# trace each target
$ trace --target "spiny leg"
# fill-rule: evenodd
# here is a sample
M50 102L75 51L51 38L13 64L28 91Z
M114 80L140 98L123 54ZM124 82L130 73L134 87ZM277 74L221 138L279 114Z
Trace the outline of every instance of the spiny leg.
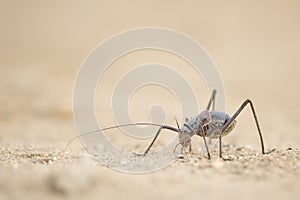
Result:
M250 104L250 105L255 121L259 136L261 145L262 153L262 154L266 154L275 151L273 150L269 152L265 152L264 145L264 143L261 131L257 117L253 104L250 99L246 99L240 107L230 119L223 125L222 129L222 133L226 130L236 118L245 107L246 105ZM219 140L219 154L221 159L222 157L222 141L221 143L222 138L222 134L221 135L220 133Z

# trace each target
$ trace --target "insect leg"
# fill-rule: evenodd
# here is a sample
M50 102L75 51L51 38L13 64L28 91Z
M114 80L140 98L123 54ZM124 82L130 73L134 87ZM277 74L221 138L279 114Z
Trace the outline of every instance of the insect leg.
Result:
M206 139L204 135L200 135L199 132L198 132L191 127L187 124L184 124L184 126L185 126L190 129L190 130L194 132L199 136L203 138L204 142L208 157L208 159L211 159L210 153L208 147ZM202 129L202 134L204 132Z
M207 110L210 110L211 104L212 106L212 111L216 110L215 109L215 105L216 91L217 93L216 89L214 89L211 95L209 102L207 106ZM211 146L212 141L210 140L212 140L210 137L208 142ZM208 151L208 156L210 157L209 153ZM205 145L207 146L206 142ZM205 141L205 138L204 139Z
M211 104L212 106L212 110L216 109L215 108L215 100L216 92L218 92L214 89L211 95L209 102L207 106L207 110L210 110Z
M261 131L257 117L253 104L250 99L246 99L240 107L230 119L223 125L222 129L222 133L226 130L235 119L245 107L246 105L250 104L250 105L254 119L255 121L259 136L261 145L262 154L264 154L272 152L273 150L269 152L265 152L264 145L263 137ZM222 159L222 147L221 143L222 134L221 135L220 133L219 140L219 154Z
M211 157L208 147L205 136L201 137L203 138L205 146L207 153L208 158L210 161Z
M144 153L144 154L141 155L146 155L153 145L155 141L160 133L162 129L167 129L175 132L179 132L179 130L175 128L170 126L164 126L166 125L160 127L152 141Z

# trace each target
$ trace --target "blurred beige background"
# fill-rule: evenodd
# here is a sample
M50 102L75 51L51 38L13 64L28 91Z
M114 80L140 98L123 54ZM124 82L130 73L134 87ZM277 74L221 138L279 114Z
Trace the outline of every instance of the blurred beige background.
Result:
M130 29L147 26L165 27L179 31L190 36L203 45L216 64L223 78L227 94L227 113L233 113L245 98L253 98L266 138L267 144L274 146L298 145L299 136L298 131L300 115L298 104L300 97L298 87L300 40L300 19L299 10L300 6L298 1L212 1L208 2L204 1L101 1L53 1L49 2L23 1L1 1L0 64L1 75L0 82L1 91L0 102L1 143L17 143L34 144L38 142L49 144L61 144L75 134L72 119L72 89L75 78L80 65L91 50L99 43L114 34ZM250 113L246 113L241 115L237 129L233 135L228 137L228 141L255 145L257 138ZM205 102L209 96L207 92L200 97Z
M168 28L176 30L192 37L204 47L216 64L223 79L227 96L227 111L231 114L237 109L244 99L251 98L255 105L264 135L267 149L276 148L299 147L300 112L299 108L300 96L299 92L300 14L300 2L295 0L261 1L203 1L195 0L181 1L177 0L125 1L105 0L67 1L63 0L43 1L20 1L0 0L0 145L22 149L23 145L49 149L61 149L65 142L76 134L72 118L72 96L73 84L80 65L92 49L107 38L122 31L139 27L151 26ZM22 200L24 196L51 199L62 199L66 197L49 189L48 174L58 177L66 177L65 181L69 181L75 198L81 194L90 199L102 197L115 198L127 197L131 199L185 198L251 199L264 197L268 199L299 198L299 182L292 172L285 179L286 171L278 175L276 169L269 176L259 170L258 176L225 174L231 170L218 170L196 168L188 163L178 163L158 172L141 176L121 174L103 167L87 168L85 164L75 163L72 168L68 165L57 165L54 161L54 165L14 164L1 168L0 197L18 197ZM236 130L224 139L225 143L258 147L258 141L252 117L248 109L239 117ZM209 94L201 91L200 86L195 86L201 101L206 102ZM192 85L197 85L197 79L190 73ZM137 120L144 119L142 114L133 117ZM127 63L136 62L138 54ZM81 183L88 188L83 192ZM168 59L179 64L174 57ZM137 96L137 100L143 97Z

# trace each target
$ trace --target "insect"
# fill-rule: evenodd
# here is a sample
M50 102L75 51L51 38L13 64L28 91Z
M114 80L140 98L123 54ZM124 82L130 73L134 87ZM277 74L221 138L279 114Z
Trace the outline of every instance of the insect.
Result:
M231 116L224 112L215 111L215 100L217 91L213 90L207 106L205 110L198 115L192 118L188 119L186 117L185 123L180 127L177 120L176 121L177 128L170 126L166 125L162 125L151 123L137 123L120 125L102 129L99 131L101 131L128 126L137 125L151 125L160 127L154 137L150 144L147 148L143 154L136 154L140 156L145 156L149 152L162 130L165 129L178 133L179 143L175 146L174 153L178 145L182 145L182 151L191 152L191 145L192 137L196 135L202 137L204 142L207 154L208 159L211 159L211 155L209 151L206 138L217 138L219 141L219 157L225 160L222 155L222 138L230 133L234 128L236 124L236 118L247 105L250 105L260 139L261 150L262 154L267 154L272 152L276 149L274 149L268 152L265 151L263 138L255 110L252 101L247 98L232 116ZM67 143L66 147L75 139L80 136L76 136ZM98 132L99 130L80 135L82 136Z
M230 133L234 128L236 124L236 118L247 105L250 105L251 109L255 122L259 136L260 140L262 154L267 154L274 151L274 149L266 153L264 146L264 142L262 134L257 117L252 101L250 99L246 99L234 114L233 116L229 116L227 113L214 110L215 104L215 100L217 91L213 89L213 91L208 104L205 110L198 115L190 119L185 118L187 119L181 128L176 119L177 129L169 126L161 126L151 143L146 150L142 155L146 155L149 151L160 133L162 129L168 129L177 132L179 141L175 148L179 145L183 146L183 150L191 151L191 140L194 135L202 137L204 142L207 153L208 159L211 159L211 156L208 147L206 138L217 138L219 141L219 157L224 159L222 155L222 138Z

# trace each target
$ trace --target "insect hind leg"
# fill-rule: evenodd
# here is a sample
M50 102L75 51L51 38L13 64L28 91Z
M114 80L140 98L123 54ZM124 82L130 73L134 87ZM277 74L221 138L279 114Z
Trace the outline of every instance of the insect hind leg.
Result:
M222 129L222 133L226 131L226 130L232 123L246 106L249 104L251 108L252 112L255 122L258 132L260 140L262 154L265 154L270 153L274 151L274 149L268 152L265 152L264 143L262 134L257 117L252 101L250 99L246 99L243 103L230 119L223 125ZM219 155L221 159L222 157L222 134L220 134L219 139Z

